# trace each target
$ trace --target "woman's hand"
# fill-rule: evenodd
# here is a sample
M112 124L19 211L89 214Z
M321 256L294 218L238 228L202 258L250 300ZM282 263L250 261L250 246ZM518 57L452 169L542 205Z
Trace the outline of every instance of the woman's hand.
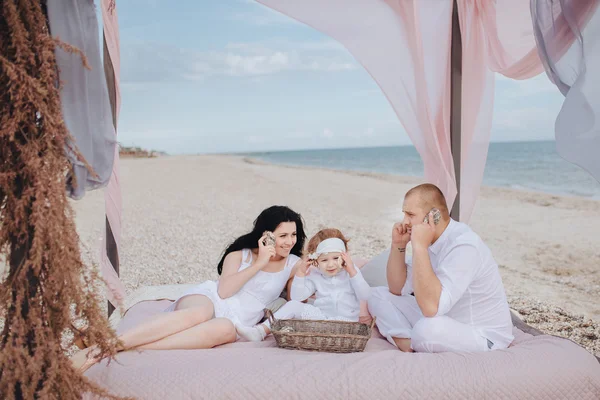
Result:
M294 276L300 277L304 277L309 274L308 273L310 269L310 268L313 264L313 260L309 260L307 257L303 257L299 263L296 271L296 275Z
M262 269L269 263L270 259L276 255L275 247L271 245L265 245L264 242L267 236L263 235L258 242L258 255L256 263L259 268Z
M350 256L346 253L341 253L341 257L343 261L342 263L342 267L347 271L350 276L350 277L354 277L357 273L356 268Z

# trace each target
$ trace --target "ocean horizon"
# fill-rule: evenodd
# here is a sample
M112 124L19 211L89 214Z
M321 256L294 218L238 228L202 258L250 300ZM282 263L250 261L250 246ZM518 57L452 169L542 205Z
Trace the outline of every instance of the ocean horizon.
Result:
M498 142L490 144L484 175L483 185L579 197L600 200L600 183L583 169L562 159L556 152L554 141L537 141L533 142ZM392 146L388 147L371 147L336 149L273 151L242 153L242 155L272 163L293 166L305 166L416 177L422 177L424 172L422 161L414 146Z

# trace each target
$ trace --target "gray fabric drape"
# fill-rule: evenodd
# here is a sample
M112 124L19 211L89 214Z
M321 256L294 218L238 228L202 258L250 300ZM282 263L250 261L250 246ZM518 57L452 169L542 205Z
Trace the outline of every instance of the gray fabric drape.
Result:
M531 14L539 53L549 78L555 84L565 97L564 103L555 123L556 148L559 155L568 161L582 167L600 182L600 13L599 0L531 0Z
M113 123L108 94L100 52L99 27L93 0L47 0L49 24L52 36L81 50L85 55L92 70L85 69L78 54L70 54L57 47L56 55L61 85L60 96L62 105L63 117L73 139L66 150L74 169L74 177L70 177L67 189L71 198L78 199L82 198L87 190L91 190L106 186L110 178L113 166L116 142L116 135ZM89 172L82 162L78 161L73 151L74 147L78 149L97 176Z

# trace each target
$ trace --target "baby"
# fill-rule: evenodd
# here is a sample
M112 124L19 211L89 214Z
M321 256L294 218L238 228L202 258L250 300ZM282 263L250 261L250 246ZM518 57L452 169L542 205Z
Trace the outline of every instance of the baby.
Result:
M309 241L308 250L309 254L297 269L296 273L291 286L291 300L274 313L275 319L338 320L351 321L355 322L359 321L360 301L365 300L369 297L371 289L347 253L347 241L338 229L326 229L319 232ZM250 341L262 341L270 332L270 322L266 322L252 327L236 325L238 335ZM315 298L313 305L302 303L314 294Z

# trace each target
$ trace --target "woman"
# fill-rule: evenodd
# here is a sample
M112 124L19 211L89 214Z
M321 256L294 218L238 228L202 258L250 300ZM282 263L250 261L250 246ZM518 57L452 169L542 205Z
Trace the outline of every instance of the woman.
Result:
M295 271L295 265L302 262L300 258L306 237L301 216L287 207L281 206L273 206L264 210L254 222L253 230L235 240L225 251L218 265L217 270L220 276L218 281L209 281L201 283L175 302L160 315L122 334L119 338L122 344L120 351L134 349L205 349L236 341L237 336L234 324L255 325L263 316L263 311L268 304L277 299ZM85 349L73 356L73 365L83 372L101 359L93 349ZM275 237L275 245L266 245L264 231L272 232Z

